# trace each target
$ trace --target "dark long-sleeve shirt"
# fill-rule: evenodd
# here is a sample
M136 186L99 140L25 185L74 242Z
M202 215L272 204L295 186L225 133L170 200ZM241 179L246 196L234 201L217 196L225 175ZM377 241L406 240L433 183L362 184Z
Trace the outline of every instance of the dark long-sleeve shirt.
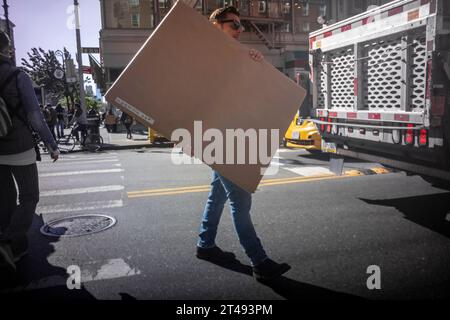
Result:
M53 138L40 110L31 80L26 73L22 72L16 75L17 85L16 87L17 91L18 101L21 103L19 107L23 109L22 115L25 115L28 120L29 125L39 134L42 140L47 146L52 153L57 150L57 144ZM36 162L36 154L34 148L30 144L30 149L17 153L8 153L0 155L0 164L5 165L29 165ZM5 72L6 69L4 65L10 63L9 59L3 55L0 54L0 58L1 72Z
M48 127L40 110L38 101L33 88L31 80L26 73L20 72L17 77L17 84L20 96L21 105L24 109L30 124L34 130L38 133L42 140L52 151L57 149L57 144L54 139Z

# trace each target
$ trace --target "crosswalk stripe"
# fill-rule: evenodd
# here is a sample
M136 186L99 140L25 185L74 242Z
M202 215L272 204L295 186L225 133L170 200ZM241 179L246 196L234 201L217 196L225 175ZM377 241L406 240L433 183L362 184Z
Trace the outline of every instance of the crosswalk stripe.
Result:
M297 152L301 152L301 148L300 150L298 149L292 149L282 148L277 150L278 153L282 152L286 153Z
M333 173L327 168L316 166L313 167L284 167L283 169L287 170L296 174L303 176L311 176L327 174Z
M65 195L69 195L82 194L91 193L104 192L119 191L124 189L124 185L112 185L108 186L101 186L93 187L79 188L69 189L57 190L41 191L40 193L40 197L60 196Z
M90 210L123 207L123 200L111 200L109 201L98 201L79 203L72 204L68 205L66 204L46 206L39 206L37 211L42 214L54 213L65 212L70 212Z
M39 174L39 177L43 178L46 177L69 176L72 175L95 174L108 173L115 173L122 172L125 170L123 169L102 169L98 170L92 170L76 171L56 172Z
M115 159L111 158L113 159L92 160L84 161L78 161L76 164L84 165L85 164L101 163L114 162L118 162L119 160L120 159ZM58 161L53 164L66 165L76 165L72 162L67 161L63 162L59 162L59 164Z
M106 157L95 157L77 158L78 157L72 158L65 158L63 157L58 159L55 163L70 162L81 162L94 161L113 160L118 160L118 158L114 156L110 156ZM45 163L53 163L53 160L51 159L44 159L40 162Z

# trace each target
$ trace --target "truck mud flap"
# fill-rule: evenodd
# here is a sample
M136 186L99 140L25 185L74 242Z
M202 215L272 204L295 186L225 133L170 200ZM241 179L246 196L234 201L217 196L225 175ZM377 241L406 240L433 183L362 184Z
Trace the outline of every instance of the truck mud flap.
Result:
M330 171L337 175L337 176L341 176L343 172L344 162L344 157L338 154L332 154L334 153L330 154Z

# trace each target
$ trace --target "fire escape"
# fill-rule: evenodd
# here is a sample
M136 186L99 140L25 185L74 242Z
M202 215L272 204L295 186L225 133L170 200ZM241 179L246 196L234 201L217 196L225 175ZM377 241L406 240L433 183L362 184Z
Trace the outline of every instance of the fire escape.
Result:
M282 13L282 6L284 1L260 1L242 0L237 2L237 4L241 13L241 19L267 48L271 50L274 49L281 49L285 46L281 41L281 36L280 32L285 26L286 21Z
M243 18L243 20L248 22L251 27L251 29L256 35L265 45L268 49L280 49L284 47L285 46L276 41L276 30L275 32L276 24L274 23L264 23L265 26L269 29L269 33L266 35L258 26L258 21L252 20L251 17L247 17Z
M241 14L241 20L244 24L247 31L251 31L268 49L278 50L286 47L281 36L282 30L286 27L286 23L291 23L291 15L283 13L283 6L286 2L293 3L292 0L258 1L249 0L228 0L227 3L236 6L239 10ZM209 0L183 0L189 5L195 8L208 17L217 7L216 5L212 6ZM153 4L156 9L155 19L157 25L176 0L153 0Z

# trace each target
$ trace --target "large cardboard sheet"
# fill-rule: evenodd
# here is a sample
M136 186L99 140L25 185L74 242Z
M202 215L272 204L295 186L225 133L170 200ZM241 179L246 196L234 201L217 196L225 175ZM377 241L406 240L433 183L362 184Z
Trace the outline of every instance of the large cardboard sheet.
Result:
M305 90L292 81L266 61L255 62L249 55L249 47L243 45L214 26L203 16L179 0L149 38L106 94L107 101L137 118L170 139L175 129L185 128L191 133L193 146L198 136L194 134L194 121L201 121L202 133L214 127L226 136L226 129L241 129L246 130L279 129L279 140L284 134L305 96ZM250 192L254 192L263 176L262 172L267 163L249 161L249 147L246 151L246 160L245 164L206 163L242 188ZM183 151L190 156L195 155L202 160L202 154L184 146ZM268 154L271 158L276 151L269 148ZM204 148L209 142L202 142ZM224 146L223 153L227 152Z

